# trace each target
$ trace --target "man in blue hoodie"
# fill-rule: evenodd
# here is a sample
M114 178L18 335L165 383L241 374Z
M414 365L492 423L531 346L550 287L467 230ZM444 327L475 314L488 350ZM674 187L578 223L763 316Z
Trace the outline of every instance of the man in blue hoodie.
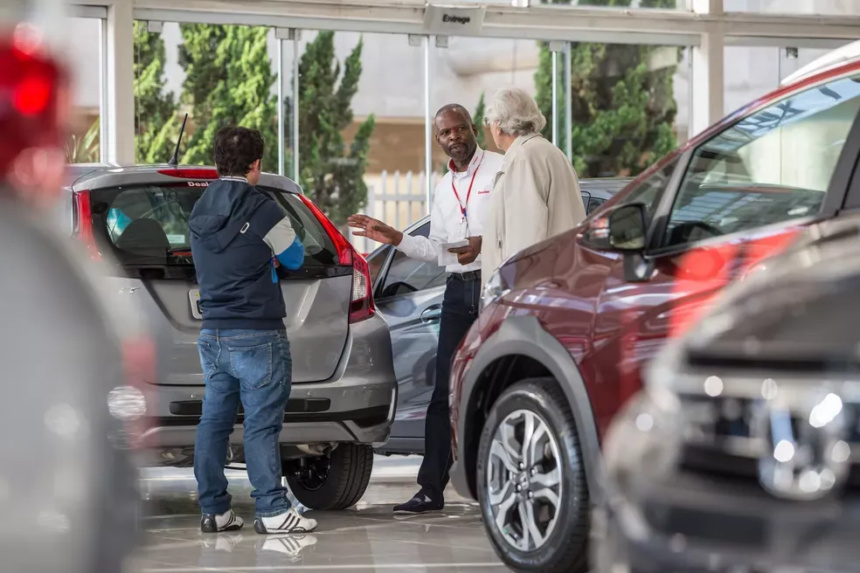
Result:
M197 429L195 448L195 472L202 515L201 530L206 533L239 530L244 521L232 511L225 472L229 438L235 424L240 403L244 409L244 454L256 506L254 529L259 533L302 533L314 530L316 521L302 517L290 505L282 480L279 439L291 386L291 354L284 324L286 309L275 268L299 269L304 262L304 249L286 213L273 199L255 188L260 176L264 143L259 131L238 127L225 127L216 134L214 158L220 179L210 185L194 207L189 221L192 253L200 290L200 305L203 321L198 345L206 388L201 421Z

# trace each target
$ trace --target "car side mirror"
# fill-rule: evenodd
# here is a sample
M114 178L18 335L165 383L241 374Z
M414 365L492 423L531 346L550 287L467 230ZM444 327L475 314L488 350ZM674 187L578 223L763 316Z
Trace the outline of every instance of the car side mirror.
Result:
M646 216L646 206L641 203L630 203L609 209L591 221L590 225L584 235L583 240L588 247L600 250L627 253L639 253L645 250L647 229Z

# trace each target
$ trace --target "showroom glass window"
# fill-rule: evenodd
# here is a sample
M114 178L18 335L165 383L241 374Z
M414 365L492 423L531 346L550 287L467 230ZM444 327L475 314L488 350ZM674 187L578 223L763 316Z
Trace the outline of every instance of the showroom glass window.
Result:
M743 119L698 147L694 153L674 204L664 241L664 246L673 246L817 214L823 204L827 189L846 139L860 107L860 84L852 77L826 83L790 96Z

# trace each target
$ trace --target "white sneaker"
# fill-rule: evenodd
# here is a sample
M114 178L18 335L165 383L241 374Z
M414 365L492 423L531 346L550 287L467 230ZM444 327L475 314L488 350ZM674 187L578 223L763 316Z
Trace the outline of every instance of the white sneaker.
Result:
M227 512L219 515L211 514L204 514L201 518L201 531L204 533L214 533L230 531L236 531L242 528L244 523L242 518L236 515L231 509Z
M317 526L317 522L312 519L302 517L295 509L291 508L286 513L270 517L256 517L254 525L255 531L259 534L300 533L308 533L314 531Z

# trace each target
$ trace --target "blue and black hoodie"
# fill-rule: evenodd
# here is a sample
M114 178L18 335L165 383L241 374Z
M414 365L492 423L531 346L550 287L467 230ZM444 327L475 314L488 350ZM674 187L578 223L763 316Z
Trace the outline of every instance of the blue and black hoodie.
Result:
M287 269L300 269L304 259L304 247L298 238L285 211L271 198L257 190L242 178L224 178L210 184L193 209L189 222L191 248L200 290L200 306L203 317L202 329L233 329L274 330L283 329L286 309L274 265L275 258Z

